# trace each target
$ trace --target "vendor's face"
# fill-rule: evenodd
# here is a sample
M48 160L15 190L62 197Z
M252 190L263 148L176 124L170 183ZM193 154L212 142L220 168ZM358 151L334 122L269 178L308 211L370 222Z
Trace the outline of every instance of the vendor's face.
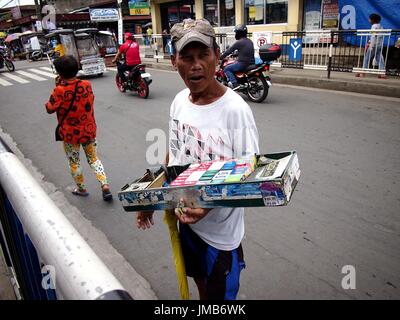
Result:
M211 89L215 84L216 81L214 76L215 72L216 64L219 59L219 49L216 53L213 48L210 48L199 42L191 42L179 52L171 58L174 66L178 71L186 85L192 93L204 93Z

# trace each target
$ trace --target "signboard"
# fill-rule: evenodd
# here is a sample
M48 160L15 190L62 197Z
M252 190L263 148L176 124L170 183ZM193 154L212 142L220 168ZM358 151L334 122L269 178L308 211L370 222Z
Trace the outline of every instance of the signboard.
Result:
M302 57L302 39L300 38L292 38L294 39L290 39L289 56L289 60L298 62L301 61Z
M96 9L91 9L89 10L90 14L90 17L91 21L95 21L99 22L104 21L118 21L119 17L118 10L113 8L98 8Z
M339 7L338 0L323 0L322 11L322 28L331 29L337 29L339 26Z
M272 32L253 32L253 39L254 49L257 50L262 46L269 43L272 43Z
M11 12L13 17L13 20L16 20L21 18L22 17L20 7L18 6L11 8Z
M150 7L148 2L146 1L137 0L133 1L129 1L129 7L130 15L150 15Z
M118 22L118 41L119 45L122 45L124 43L123 38L123 23L122 19L119 19Z
M400 15L398 14L400 11L400 0L371 0L367 1L353 0L339 0L340 14L340 27L345 30L352 29L369 29L372 27L369 23L368 18L371 13L377 13L382 17L381 24L384 29L399 29L400 25Z
M44 31L43 30L41 20L40 22L39 20L35 22L36 30L38 32Z

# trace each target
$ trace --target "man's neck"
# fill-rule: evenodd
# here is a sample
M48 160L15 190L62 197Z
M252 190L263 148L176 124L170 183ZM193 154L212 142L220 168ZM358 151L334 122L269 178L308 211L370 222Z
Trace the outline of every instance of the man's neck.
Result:
M227 88L215 80L215 84L213 81L207 89L202 92L194 93L191 92L189 95L189 98L192 103L196 105L206 105L212 103L216 101L225 94Z

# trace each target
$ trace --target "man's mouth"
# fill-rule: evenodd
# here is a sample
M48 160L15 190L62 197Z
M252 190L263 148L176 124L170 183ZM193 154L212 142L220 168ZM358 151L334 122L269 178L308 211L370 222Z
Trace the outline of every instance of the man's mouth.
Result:
M189 79L190 81L195 82L200 81L204 79L204 76L202 75L193 75L195 76L190 76Z

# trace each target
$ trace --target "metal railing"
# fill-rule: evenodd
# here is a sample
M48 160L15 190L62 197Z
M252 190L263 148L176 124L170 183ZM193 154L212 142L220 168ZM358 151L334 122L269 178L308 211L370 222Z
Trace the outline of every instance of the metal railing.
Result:
M399 59L400 51L395 45L400 37L400 30L348 30L346 31L317 31L295 32L286 32L282 33L282 42L283 52L280 60L282 67L289 67L309 69L316 69L332 71L368 73L387 74L396 76L400 76L400 63ZM293 40L300 40L302 44L301 49L301 59L291 59L290 54L291 49L290 47ZM369 45L368 40L372 40Z
M270 32L271 42L280 44L282 48L282 54L280 58L271 65L286 68L294 68L324 70L328 72L328 76L331 71L366 73L385 74L395 76L400 76L400 30L383 30L348 30L332 31L328 30L285 32ZM157 59L168 58L171 52L168 46L170 35L157 34L150 37L139 35L135 36L141 48L142 56ZM235 42L234 33L217 34L216 39L222 52ZM296 59L293 58L291 45L297 40L300 45ZM372 39L372 45L367 42ZM252 34L248 34L249 38L252 38Z
M17 298L39 300L67 299L90 300L99 299L128 300L132 299L125 289L93 251L86 242L18 159L0 138L0 243L7 265L12 277Z

